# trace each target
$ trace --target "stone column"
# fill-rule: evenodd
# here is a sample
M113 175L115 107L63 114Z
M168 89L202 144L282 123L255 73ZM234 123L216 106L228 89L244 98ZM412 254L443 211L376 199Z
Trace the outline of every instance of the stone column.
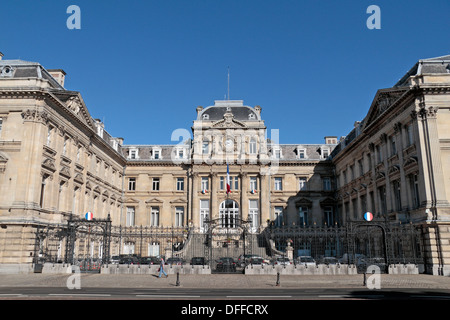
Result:
M260 211L262 224L266 225L265 224L268 219L273 220L271 219L270 208L270 188L271 190L270 181L270 176L265 174L260 174L260 200L261 206Z
M192 198L191 196L192 201L191 206L192 208L191 213L191 217L193 224L196 228L200 226L199 215L200 211L198 194L199 186L199 177L197 172L193 172L191 176L192 176L191 181L192 179Z
M211 209L210 215L211 219L218 218L219 207L218 198L219 187L218 182L218 176L217 172L213 172L212 174L211 172L211 185L210 189L211 194L210 199L211 202L210 207L210 211Z
M248 194L247 193L249 181L248 183L248 173L246 172L241 172L240 176L241 180L240 183L241 183L240 187L241 197L240 211L241 219L246 220L248 220L249 206Z

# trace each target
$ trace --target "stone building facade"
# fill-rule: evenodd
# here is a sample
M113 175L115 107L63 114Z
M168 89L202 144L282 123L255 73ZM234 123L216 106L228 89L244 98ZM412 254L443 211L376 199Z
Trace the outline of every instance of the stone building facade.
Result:
M424 242L426 264L433 266L432 274L450 274L450 245L450 114L450 56L421 60L400 80L391 88L378 90L366 117L361 121L355 122L355 128L340 143L332 154L337 183L336 198L342 220L361 220L365 212L372 212L376 218L403 223L412 223L423 227L425 238Z
M36 231L39 226L65 226L70 219L83 219L86 212L93 212L95 219L110 219L113 226L123 228L143 227L158 230L165 228L188 228L196 233L205 233L213 220L219 230L237 229L245 222L251 233L259 234L268 226L336 226L363 219L363 212L371 211L377 219L423 225L426 239L425 250L433 274L448 274L450 263L450 206L450 148L450 56L421 60L393 87L378 91L366 117L345 137L326 136L323 144L281 144L276 131L267 132L261 106L247 107L242 100L218 100L208 107L197 107L191 130L175 130L173 136L180 142L172 145L124 145L122 138L111 137L100 121L91 116L80 93L64 89L65 72L59 69L47 70L41 64L19 60L0 60L0 264L26 264L32 262L36 244ZM153 239L139 245L139 253L146 256L161 254L168 239ZM111 254L135 253L137 244L126 240L112 243Z

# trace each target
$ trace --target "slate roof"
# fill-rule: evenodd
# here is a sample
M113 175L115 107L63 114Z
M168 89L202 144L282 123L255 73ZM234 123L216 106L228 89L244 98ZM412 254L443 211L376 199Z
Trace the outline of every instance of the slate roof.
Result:
M446 56L434 57L436 58L420 59L393 87L408 85L407 81L409 77L418 75L429 74L441 74L450 73L450 55L444 55Z
M65 90L47 71L43 66L36 62L32 62L21 60L0 60L0 78L41 78L49 81L54 89L61 90ZM10 68L9 72L5 72L7 67L11 67Z
M242 100L216 100L214 106L210 106L201 111L198 116L197 120L206 120L214 121L223 120L225 112L230 112L234 115L234 119L241 121L254 121L261 120L259 115L255 111L254 109L248 106L244 106ZM204 114L208 116L207 119L204 118Z

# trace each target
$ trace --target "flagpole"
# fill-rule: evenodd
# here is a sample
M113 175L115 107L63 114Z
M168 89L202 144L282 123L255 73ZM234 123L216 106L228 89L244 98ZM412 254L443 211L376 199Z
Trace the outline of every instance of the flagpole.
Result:
M228 69L228 89L227 94L228 92L228 99L226 100L230 100L230 77L229 66Z

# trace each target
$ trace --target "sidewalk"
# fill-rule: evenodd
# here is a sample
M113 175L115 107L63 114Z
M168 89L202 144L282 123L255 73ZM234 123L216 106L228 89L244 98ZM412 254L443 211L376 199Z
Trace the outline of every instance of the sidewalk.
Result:
M212 274L210 275L180 275L179 280L182 288L219 288L236 289L251 288L260 289L276 287L277 276L265 275L250 276L241 274ZM126 275L92 274L81 273L81 287L102 288L174 288L177 280L176 275L171 275L167 278L159 278L154 275ZM356 275L315 276L289 275L280 276L280 288L361 288L365 277L361 274ZM416 275L393 275L381 274L381 287L386 288L417 288L440 289L450 289L450 277L436 276L420 274ZM67 279L75 274L0 274L0 287L66 287Z

